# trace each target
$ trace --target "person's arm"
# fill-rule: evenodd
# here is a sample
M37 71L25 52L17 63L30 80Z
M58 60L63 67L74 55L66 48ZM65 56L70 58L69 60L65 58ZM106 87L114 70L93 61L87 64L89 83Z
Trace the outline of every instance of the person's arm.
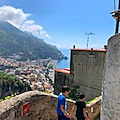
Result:
M86 108L83 108L83 112L86 119L87 120L89 120L89 118L86 113Z
M63 112L66 117L69 117L69 113L67 113L64 109L64 105L61 105L60 107L62 112Z
M75 104L72 108L70 115L71 118L74 110L75 110L76 106Z

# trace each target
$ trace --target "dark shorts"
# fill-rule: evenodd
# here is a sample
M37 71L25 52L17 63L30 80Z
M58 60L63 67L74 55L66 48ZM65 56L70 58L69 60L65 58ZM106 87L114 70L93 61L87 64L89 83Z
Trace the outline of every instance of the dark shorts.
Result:
M85 120L85 117L83 116L79 117L81 116L77 117L76 115L77 119L78 120Z
M68 117L62 115L58 115L58 120L70 120L70 118L66 118Z
M85 118L80 119L82 118L77 118L77 120L85 120Z

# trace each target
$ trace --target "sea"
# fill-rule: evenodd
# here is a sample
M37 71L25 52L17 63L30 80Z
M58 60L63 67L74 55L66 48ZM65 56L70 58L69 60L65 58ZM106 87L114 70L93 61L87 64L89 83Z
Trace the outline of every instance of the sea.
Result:
M66 68L70 68L70 54L71 50L69 49L60 49L60 50L64 56L65 56L69 59L64 59L60 60L56 63L56 67L60 69Z

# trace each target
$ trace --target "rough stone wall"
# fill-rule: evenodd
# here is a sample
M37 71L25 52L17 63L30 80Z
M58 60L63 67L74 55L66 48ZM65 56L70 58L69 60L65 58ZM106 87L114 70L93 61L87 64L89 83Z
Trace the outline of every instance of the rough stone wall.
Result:
M0 110L0 120L56 120L57 118L56 110L57 102L57 96L51 95L52 94L43 93L36 91L37 92L32 91L30 92L29 92L22 94L18 96L4 101L0 103L0 108L3 108L1 109ZM29 111L28 115L22 116L22 108L25 103L29 103L28 102L30 103L30 113ZM72 107L74 103L72 102L68 102L68 106L72 106L68 108L72 109L70 108Z
M97 97L99 98L87 105L87 110L89 115L89 119L92 120L100 120L101 104L101 101L102 97L100 96L101 97Z
M80 92L84 93L86 96L86 100L90 100L93 99L93 98L101 95L102 83L104 67L106 52L107 51L98 51L90 50L92 51L88 50L90 51L84 50L77 50L73 49L75 50L71 50L71 67L70 69L72 74L74 74L74 84L76 84L80 86Z
M55 77L54 88L54 92L55 94L59 94L61 92L63 84L64 85L66 85L70 87L71 89L73 82L73 75L71 74L67 74L60 72L55 71Z
M40 92L36 91L32 91L30 92L24 93L15 97L14 97L10 99L5 100L2 102L0 102L0 120L57 120L56 105L57 107L57 96L50 94ZM91 120L96 120L96 118L99 114L100 113L101 97L100 97L95 101L93 102L88 105L87 104L87 109L90 119ZM30 112L24 116L22 116L23 106L26 103L30 103ZM71 109L74 104L74 101L68 100L67 99L68 107L68 111L70 114ZM71 120L76 120L75 113L75 111Z
M103 95L102 102L102 107L101 120L120 120L120 34L118 34L113 36L109 39L108 43L106 59L106 63L105 70L103 86L103 90L102 97Z

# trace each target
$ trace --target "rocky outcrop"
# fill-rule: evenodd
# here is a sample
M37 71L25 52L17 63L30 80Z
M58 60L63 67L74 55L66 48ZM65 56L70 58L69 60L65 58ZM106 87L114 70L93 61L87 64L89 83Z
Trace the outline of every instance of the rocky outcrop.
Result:
M57 104L57 96L55 95L44 93L36 91L30 91L17 96L10 99L5 100L2 102L0 102L0 120L57 120L56 108ZM97 99L99 100L94 101L94 103L89 104L87 107L88 113L89 111L90 120L93 120L99 115L100 109L101 98ZM70 112L73 105L74 105L74 101L68 100L68 112ZM75 116L73 114L73 118L70 120L76 120Z

